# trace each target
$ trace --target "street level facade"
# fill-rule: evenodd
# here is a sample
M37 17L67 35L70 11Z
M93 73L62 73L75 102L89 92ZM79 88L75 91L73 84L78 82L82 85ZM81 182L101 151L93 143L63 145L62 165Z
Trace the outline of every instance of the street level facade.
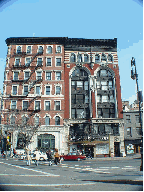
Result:
M47 37L43 38L39 37L26 38L8 38L6 41L8 48L3 89L3 107L2 120L3 134L9 134L13 148L23 148L26 142L32 150L36 148L44 150L57 148L60 153L68 153L68 151L85 150L86 153L89 149L93 156L121 156L125 153L124 144L124 128L122 108L120 82L117 49L117 39L84 39L61 37Z

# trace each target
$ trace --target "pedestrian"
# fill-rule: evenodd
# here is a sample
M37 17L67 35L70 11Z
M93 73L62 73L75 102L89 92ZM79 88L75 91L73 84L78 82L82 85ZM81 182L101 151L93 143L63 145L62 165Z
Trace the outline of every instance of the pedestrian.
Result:
M27 163L27 166L30 166L30 159L31 161L30 156L30 151L28 147L26 150Z
M1 153L3 159L4 153L4 149L2 148Z
M39 154L38 150L37 148L34 154L35 154L35 162L36 166L38 166Z
M54 156L55 158L54 163L55 161L56 166L59 161L60 156L58 152L58 149L55 149L56 152Z
M52 156L50 148L46 153L47 155L47 159L49 162L49 166L53 165L52 164Z
M15 156L16 155L16 151L14 147L13 152L13 156Z

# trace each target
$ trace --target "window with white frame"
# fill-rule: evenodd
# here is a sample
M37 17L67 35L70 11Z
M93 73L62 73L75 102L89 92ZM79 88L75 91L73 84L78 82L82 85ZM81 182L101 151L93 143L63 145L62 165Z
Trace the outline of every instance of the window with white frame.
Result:
M40 110L40 101L35 101L35 110Z
M78 54L77 58L77 62L82 62L82 55L80 54Z
M30 76L30 72L29 71L25 71L24 73L24 77L25 81L27 78L28 80Z
M40 95L41 93L41 88L38 84L35 88L35 91L36 95Z
M13 100L11 102L11 108L12 110L16 109L16 102L17 101Z
M17 88L18 88L15 84L12 88L12 93L13 95L17 95L18 91L17 93Z
M28 108L28 101L23 101L23 110L27 110Z
M52 46L48 46L47 49L47 53L50 54L52 53Z
M60 125L60 118L61 117L57 116L55 118L55 125Z
M23 51L21 51L21 46L18 46L17 49L17 54L19 54Z
M132 134L131 127L128 127L127 130L127 136L132 136Z
M110 53L108 56L108 61L112 62L113 61L113 57Z
M70 57L70 62L76 62L76 57L74 53L72 53Z
M61 66L61 58L56 58L56 66Z
M89 58L87 54L84 54L84 62L88 62Z
M51 93L51 91L50 86L47 86L45 87L46 91L46 95L50 95Z
M27 54L31 54L32 48L31 46L27 46Z
M55 80L61 80L61 72L56 72L56 76Z
M13 76L13 80L18 80L18 78L19 72L14 72Z
M60 101L54 101L55 107L56 112L58 110L60 110Z
M48 111L50 110L50 101L45 101L45 110Z
M46 72L46 80L51 80L51 72Z
M28 85L24 85L23 90L23 94L26 95L28 94Z
M108 95L102 95L102 102L108 102Z
M56 95L60 95L61 93L61 86L56 86Z
M46 61L46 66L51 66L52 64L52 58L47 58Z
M10 50L11 50L10 46L8 46L7 51L8 56L10 54Z
M39 116L35 116L35 125L39 125Z
M37 66L42 66L43 62L42 58L37 58Z
M45 118L45 125L50 125L50 118L51 117L47 116Z
M106 55L103 53L102 54L101 60L104 61L108 60L107 59Z
M95 56L95 63L100 62L100 56L101 55L97 54Z
M57 53L61 53L61 46L57 46L57 50L56 51Z
M36 78L37 80L41 80L42 78L42 72L41 71L37 71L36 74Z
M39 46L38 49L38 53L42 54L43 52L43 46Z
M20 66L20 58L15 58L15 66Z
M25 64L27 67L30 66L31 58L29 57L27 57L25 61Z

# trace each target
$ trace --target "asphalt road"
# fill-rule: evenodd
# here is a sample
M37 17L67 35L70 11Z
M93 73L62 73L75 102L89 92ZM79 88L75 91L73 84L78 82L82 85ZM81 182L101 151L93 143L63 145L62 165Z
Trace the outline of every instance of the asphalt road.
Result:
M82 161L62 161L62 163L57 165L48 166L47 162L43 161L39 162L39 166L35 166L35 164L31 164L30 166L26 166L26 161L24 161L13 159L5 160L1 158L0 161L0 184L1 190L26 191L36 191L40 190L57 191L110 191L143 191L142 178L143 172L139 171L140 163L140 159L128 159L130 160L124 158L120 160L103 159L103 160L90 159Z

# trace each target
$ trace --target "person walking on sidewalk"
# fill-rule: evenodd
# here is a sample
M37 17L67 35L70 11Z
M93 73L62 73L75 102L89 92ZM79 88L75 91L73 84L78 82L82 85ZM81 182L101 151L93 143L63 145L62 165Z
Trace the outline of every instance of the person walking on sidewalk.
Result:
M31 161L30 156L30 151L28 147L26 150L27 163L27 166L30 166L30 159Z
M59 161L60 156L58 152L58 149L55 149L56 152L54 156L55 158L54 163L55 161L56 166Z

